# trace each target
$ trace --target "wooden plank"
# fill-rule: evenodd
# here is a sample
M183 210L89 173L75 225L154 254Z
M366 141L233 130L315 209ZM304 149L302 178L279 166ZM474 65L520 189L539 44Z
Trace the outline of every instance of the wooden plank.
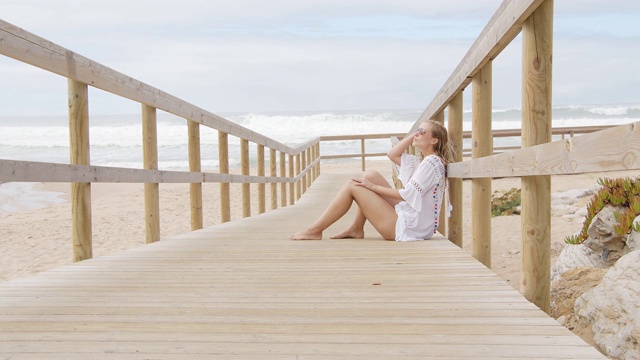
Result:
M291 183L296 180L286 177L274 177L248 176L233 174L221 173L151 170L97 166L60 164L28 161L6 160L0 159L0 181L12 182L16 181L29 182L94 182L117 183L215 183L219 182L226 183Z
M601 355L522 297L517 291L445 238L438 236L428 241L401 243L383 241L368 224L365 239L310 241L288 241L287 236L303 222L321 212L348 175L323 174L295 205L174 237L117 254L93 259L0 284L0 357L35 358L81 358L134 359L168 357L244 359L255 358L402 358L499 358L602 359ZM347 217L334 226L338 229L349 224L351 219Z
M500 177L510 177L544 175L563 175L636 169L640 169L640 122L635 122L571 138L534 146L523 149L449 165L448 172L450 177L459 178Z

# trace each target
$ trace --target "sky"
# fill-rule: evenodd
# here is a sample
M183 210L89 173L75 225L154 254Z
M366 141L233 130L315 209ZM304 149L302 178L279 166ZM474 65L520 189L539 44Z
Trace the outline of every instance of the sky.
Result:
M214 113L362 110L385 109L424 109L446 81L503 0L323 0L164 0L2 0L0 19L22 28L84 56ZM605 104L640 104L640 60L640 2L624 0L556 0L554 14L553 105ZM0 116L31 115L57 115L66 113L66 79L0 55ZM493 104L499 108L521 107L521 44L519 36L493 63ZM139 104L90 88L90 111L95 114L139 113Z

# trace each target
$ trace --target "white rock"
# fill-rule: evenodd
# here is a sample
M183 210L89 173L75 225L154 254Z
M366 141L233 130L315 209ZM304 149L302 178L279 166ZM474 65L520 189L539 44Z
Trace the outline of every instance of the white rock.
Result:
M584 245L602 256L602 259L608 262L612 265L622 256L629 252L626 246L627 236L618 235L612 227L619 223L615 218L615 213L622 209L614 206L607 205L595 216L587 232L589 237L584 241Z
M575 305L575 314L581 325L590 324L594 334L594 340L607 355L617 359L640 359L640 251L634 251L620 258L615 265L607 273L600 284L577 299Z
M567 271L575 268L588 267L592 267L606 269L612 266L602 258L601 254L595 252L583 244L577 245L571 245L567 244L562 251L561 251L555 264L552 268L551 278L552 282L559 278L560 275Z

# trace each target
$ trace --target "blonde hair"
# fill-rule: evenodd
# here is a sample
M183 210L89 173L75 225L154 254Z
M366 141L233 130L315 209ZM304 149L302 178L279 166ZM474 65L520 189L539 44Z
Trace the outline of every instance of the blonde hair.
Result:
M453 150L449 141L448 132L444 125L439 122L432 120L428 120L424 122L429 124L429 128L432 134L432 137L438 139L438 143L434 146L434 150L437 156L443 159L445 165L453 162L454 158L453 154Z

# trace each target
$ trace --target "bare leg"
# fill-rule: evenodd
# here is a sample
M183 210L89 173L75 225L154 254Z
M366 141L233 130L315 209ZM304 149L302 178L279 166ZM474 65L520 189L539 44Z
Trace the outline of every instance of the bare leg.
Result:
M332 236L331 239L339 239L354 238L359 239L364 238L364 226L366 222L366 218L359 206L356 215L352 224L345 230ZM392 187L378 171L367 171L362 175L373 183L381 186ZM394 208L398 201L394 199L384 199Z
M359 210L354 221L358 226L362 227L365 222L361 219L369 220L376 229L386 239L393 239L395 236L395 224L397 217L392 205L385 199L367 189L355 185L353 181L349 180L336 195L326 210L310 227L291 236L291 240L321 239L323 231L346 214L355 199L359 207Z
M351 194L352 181L348 180L339 191L322 215L308 228L290 236L290 240L322 240L322 233L325 229L338 220L349 210L354 200Z

